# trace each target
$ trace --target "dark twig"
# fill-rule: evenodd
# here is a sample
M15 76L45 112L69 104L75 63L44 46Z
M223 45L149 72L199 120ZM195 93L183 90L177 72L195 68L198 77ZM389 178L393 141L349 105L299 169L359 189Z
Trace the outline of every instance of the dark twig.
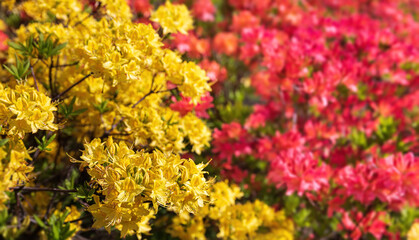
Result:
M152 91L154 90L149 90L151 91L146 94L138 101L131 107L134 108L140 103L148 96L156 92Z
M77 219L64 222L64 224L69 223L73 223L87 219L88 219L91 217L88 215L81 217Z
M59 65L58 63L54 66L52 67L54 68L67 67L71 66L75 66L80 63L78 62L80 61L77 61L72 63Z
M85 76L81 79L62 92L52 99L54 101L58 100L60 98L68 92L74 87L76 86L92 75L92 73L89 73L89 74Z
M55 199L57 195L57 192L54 192L52 197L49 203L46 211L44 217L44 219L47 219L50 211L51 211L52 208L54 204Z
M56 188L47 188L33 187L29 187L20 186L16 187L8 188L11 190L16 190L15 192L21 191L24 192L36 192L43 191L58 192L69 193L73 192L77 192L77 190L73 189L69 190Z
M21 224L23 218L21 208L21 203L19 193L22 188L18 187L15 192L16 204L16 212L18 223L18 228L20 228Z
M90 205L79 198L77 198L77 201L87 209L89 206L90 208Z
M80 24L87 19L92 16L101 8L101 4L103 3L99 2L98 1L98 6L89 13L89 15L75 23L73 26L74 27L75 27Z
M31 66L31 72L34 80L34 84L37 91L39 92L39 90L37 82L34 71L33 66Z
M54 96L55 95L53 83L52 73L53 61L53 57L51 57L51 61L49 67L49 85L51 92L51 96Z

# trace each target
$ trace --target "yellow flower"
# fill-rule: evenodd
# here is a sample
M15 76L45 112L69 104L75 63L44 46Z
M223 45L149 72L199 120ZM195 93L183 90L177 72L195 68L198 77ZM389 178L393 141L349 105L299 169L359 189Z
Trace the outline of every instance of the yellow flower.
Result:
M177 155L164 153L157 151L150 153L143 151L135 152L123 142L115 143L111 137L105 142L101 143L98 138L85 145L85 150L81 158L86 163L81 165L88 167L88 172L93 180L99 187L98 192L104 196L103 200L99 200L98 196L95 197L95 203L88 208L95 219L95 228L116 226L121 229L123 237L128 233L140 233L144 227L144 219L152 217L160 205L176 212L195 212L198 208L203 207L204 203L209 201L208 192L210 181L205 179L203 168L207 165L201 164L196 165L192 160L182 159ZM101 160L96 161L96 157Z
M151 16L151 20L159 23L163 29L164 34L181 32L183 34L187 34L187 31L193 29L193 20L191 16L189 11L185 5L177 5L179 4L174 5L167 1L165 5L161 5L157 10L158 11L153 12Z
M23 138L25 133L35 133L39 130L48 130L53 131L57 130L57 126L54 122L54 113L52 113L58 109L51 103L51 99L44 94L26 85L17 85L15 89L5 88L0 84L0 120L3 124L3 128L7 129L7 135L16 135L21 138Z
M179 90L181 91L184 96L191 98L192 103L197 104L201 98L206 92L211 90L210 86L208 83L209 78L207 77L206 72L193 62L188 62L183 64L181 72L184 80L182 84L179 86Z
M196 239L205 239L205 233L206 227L203 223L209 218L219 230L217 237L221 239L230 239L234 240L249 239L269 239L292 240L294 228L292 221L286 218L283 211L277 211L257 199L254 203L248 202L242 204L236 203L236 199L241 198L243 194L237 186L233 185L229 186L227 182L218 182L212 186L210 192L211 204L199 209L196 215L192 216L188 213L182 213L178 216L174 218L167 231L171 236L179 238L183 240ZM257 230L264 228L262 232Z
M9 10L13 9L13 8L15 4L16 0L3 0L1 3L1 5L5 7L5 8Z
M419 240L419 222L417 222L413 224L410 229L407 235L407 239L410 240Z

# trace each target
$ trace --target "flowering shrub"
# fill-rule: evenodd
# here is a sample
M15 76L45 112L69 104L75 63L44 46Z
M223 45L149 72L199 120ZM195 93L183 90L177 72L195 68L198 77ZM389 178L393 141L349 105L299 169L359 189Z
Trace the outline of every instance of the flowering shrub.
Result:
M353 1L229 0L156 1L152 0L5 0L0 2L0 160L0 177L0 233L4 239L192 239L418 239L419 221L419 73L418 2L414 0Z

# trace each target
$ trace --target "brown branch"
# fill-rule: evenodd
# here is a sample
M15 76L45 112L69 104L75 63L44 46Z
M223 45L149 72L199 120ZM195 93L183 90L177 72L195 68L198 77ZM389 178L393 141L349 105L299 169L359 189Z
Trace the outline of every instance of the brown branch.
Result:
M51 61L49 67L49 85L51 92L51 96L54 96L55 95L53 83L52 73L53 61L53 57L51 57Z
M84 216L77 219L64 222L64 224L69 223L73 223L87 219L88 219L91 217L87 215L88 216Z
M146 94L131 107L134 108L140 103L148 96L154 93L156 93L152 90L151 90Z
M23 192L36 192L43 191L58 192L69 193L73 192L77 192L77 190L73 189L69 190L65 189L53 188L49 188L33 187L29 187L20 186L16 187L12 187L8 189L12 190L16 190L16 192L22 191Z
M89 14L89 15L75 23L73 26L74 27L75 27L80 24L87 19L92 16L101 8L101 4L103 3L99 2L98 1L98 6L94 7L96 8L92 10Z
M61 65L57 64L54 66L53 67L53 68L57 68L64 67L74 66L80 63L78 62L80 61L78 61L68 64L63 64Z
M39 92L39 90L37 82L34 71L33 66L31 66L31 72L34 80L34 84L37 91Z
M57 100L67 93L68 92L73 88L82 82L93 74L94 73L90 73L88 74L78 81L70 86L70 87L65 90L52 99L52 101L56 101Z
M17 224L18 228L20 228L23 217L21 209L21 203L19 193L19 191L17 191L15 192L16 204L16 211L17 219L18 223Z
M50 212L54 204L55 198L57 196L57 192L54 192L52 198L51 198L49 203L47 209L43 218L46 219L47 219Z

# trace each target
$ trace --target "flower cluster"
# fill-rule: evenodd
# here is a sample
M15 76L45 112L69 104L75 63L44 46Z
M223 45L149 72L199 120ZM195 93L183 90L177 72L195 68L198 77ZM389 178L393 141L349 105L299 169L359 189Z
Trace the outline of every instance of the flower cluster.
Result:
M241 1L230 0L223 3L213 3L217 10L213 22L201 19L203 27L186 36L176 36L169 42L189 57L209 62L215 60L219 65L218 69L226 69L227 77L221 76L213 91L214 107L210 119L214 124L212 151L215 155L213 165L224 178L243 184L248 191L256 196L267 196L274 192L281 195L283 200L271 200L280 203L292 201L302 204L295 208L285 206L293 215L298 227L312 229L312 233L301 232L297 236L303 238L319 238L335 234L357 240L369 233L379 239L383 237L396 238L405 235L417 213L418 204L412 193L417 192L416 180L418 145L418 81L419 77L417 37L410 33L419 29L416 17L418 4L413 1L305 1L301 2L268 0L260 1L249 0ZM345 219L345 223L338 226L333 222ZM199 3L203 7L207 5L196 0L191 7ZM409 211L409 217L400 214ZM380 211L384 205L388 212ZM208 14L213 14L208 6ZM358 222L359 226L349 224Z
M75 238L104 239L105 229L112 235L140 239L147 235L152 239L329 239L414 239L417 235L419 216L419 176L419 71L418 2L414 0L350 1L318 0L193 0L154 1L146 0L5 0L0 3L0 175L4 180L0 187L0 233L4 239L17 239L27 236L56 240Z
M51 101L49 97L33 88L26 85L16 85L16 88L14 89L0 85L0 117L2 132L10 136L15 136L20 138L24 137L26 133L35 133L39 130L47 130L52 131L57 130L57 126L54 122L54 113L57 109Z
M257 199L254 203L248 202L241 204L235 202L244 195L236 185L229 186L228 182L218 182L212 186L210 195L211 197L211 205L200 209L194 217L186 213L174 218L173 222L167 231L173 236L182 239L206 239L205 235L206 225L211 223L218 227L219 231L216 236L220 239L231 239L235 240L244 239L293 239L293 223L288 219L286 219L284 212L277 211Z
M2 180L0 186L0 211L6 209L5 203L10 199L8 194L6 193L9 188L24 184L30 181L34 177L30 175L32 174L33 168L28 162L31 158L26 148L21 140L14 140L6 143L2 142L3 146L1 146L0 151L0 176Z
M127 146L124 142L114 143L112 137L102 144L99 138L86 145L82 157L81 169L86 166L91 177L91 184L98 185L98 192L105 198L101 201L98 195L94 195L95 203L88 208L95 220L94 228L104 227L109 230L113 226L120 228L122 237L133 231L140 233L144 231L143 225L157 212L159 206L165 207L177 212L195 212L199 207L203 207L208 197L209 182L205 179L203 169L206 165L202 164L196 165L192 160L182 159L177 155L167 154L157 151L152 153L140 152L135 152ZM148 208L151 202L153 209Z
M193 29L193 20L190 15L189 11L185 5L173 5L170 1L166 1L165 5L160 6L156 11L151 14L150 20L158 22L163 29L164 34L175 33L179 32L185 35L188 31Z

